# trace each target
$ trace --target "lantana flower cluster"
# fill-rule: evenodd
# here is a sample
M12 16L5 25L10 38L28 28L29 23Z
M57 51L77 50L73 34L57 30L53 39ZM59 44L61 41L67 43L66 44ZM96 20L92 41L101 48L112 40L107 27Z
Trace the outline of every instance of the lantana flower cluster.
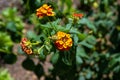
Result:
M50 5L49 7L47 4L44 4L44 5L37 9L37 11L36 15L40 18L44 17L45 16L54 16L55 14L53 11L53 10Z
M60 31L58 31L56 35L57 39L55 42L55 44L57 48L58 49L62 51L67 50L69 50L73 43L72 38L69 36L71 35Z
M27 40L27 38L22 38L20 45L21 45L23 51L27 54L33 54L33 52L31 48L30 41Z

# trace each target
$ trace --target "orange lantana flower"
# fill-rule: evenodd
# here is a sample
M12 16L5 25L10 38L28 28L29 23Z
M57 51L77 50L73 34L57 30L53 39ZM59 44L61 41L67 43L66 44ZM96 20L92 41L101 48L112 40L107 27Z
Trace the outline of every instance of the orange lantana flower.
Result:
M73 16L76 17L82 18L83 16L83 14L81 13L74 13Z
M37 10L36 15L40 18L41 18L45 16L54 16L55 14L53 11L53 10L50 5L49 7L47 4L44 4L44 5L37 9L36 12Z
M28 42L27 38L22 38L21 42L20 43L21 46L23 51L27 54L33 54L33 52L31 48L30 49L29 40Z
M58 32L57 32L56 36L57 38L55 42L55 46L58 47L56 48L62 51L69 50L73 43L72 38L69 36L71 35L60 31Z

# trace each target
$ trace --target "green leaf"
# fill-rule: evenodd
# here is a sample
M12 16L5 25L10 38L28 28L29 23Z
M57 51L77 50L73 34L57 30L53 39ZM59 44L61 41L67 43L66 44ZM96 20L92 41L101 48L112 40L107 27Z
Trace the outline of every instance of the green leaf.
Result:
M24 68L27 70L32 70L30 71L34 70L35 66L34 62L33 61L33 60L28 57L22 62L23 69Z
M74 42L74 44L77 45L79 39L77 35L76 34L73 36Z
M95 32L96 32L96 28L92 22L86 18L82 18L81 21L80 19L78 23L80 24L87 25L87 27L91 29Z
M53 54L51 58L51 62L54 64L57 63L57 62L59 58L59 53L57 52Z
M85 80L85 77L83 76L79 76L79 79L77 80Z
M76 56L78 56L88 58L88 56L85 51L84 48L78 45L76 49Z
M50 52L50 51L52 47L50 44L49 45L45 45L46 50Z
M81 39L81 41L84 40L87 36L87 35L81 33L77 34L77 35L80 41Z
M117 63L120 63L120 56L116 56L112 58L109 63L110 67L109 65L110 68L114 68Z
M66 25L66 30L70 30L70 29L72 25L71 23L70 23Z
M69 32L73 34L80 34L80 33L77 28L72 27Z
M117 66L112 70L118 73L120 72L120 66L119 65Z
M11 30L9 31L16 32L17 31L15 23L11 21L12 22L8 22L6 25L6 29Z
M83 63L83 61L81 57L77 55L76 56L76 64L78 65Z
M72 0L64 0L67 5L68 9L68 11L69 11L72 5Z
M20 44L17 48L18 55L19 54L24 54L24 52L21 47Z
M1 32L0 33L0 49L7 47L9 47L13 46L13 44L12 40L11 40L9 35L8 35L4 32L5 33Z
M30 31L29 30L26 34L27 38L32 39L34 39L38 36L34 33L36 32Z
M83 41L81 42L80 43L80 44L87 47L88 48L93 48L94 46L93 45L86 43L88 42Z
M89 70L87 70L86 77L86 79L90 79L92 76L92 72Z
M13 80L13 79L7 69L0 68L0 80Z
M44 49L41 49L39 53L39 56L40 60L44 60L46 56L45 57Z
M15 8L5 8L7 9L3 10L2 15L6 18L13 20L15 13L16 15L17 9Z
M86 38L81 42L78 44L85 46L89 48L93 48L96 43L96 38L93 36L91 35Z
M62 60L66 65L71 66L72 64L72 59L71 54L73 53L67 52L62 53L65 55L62 57Z

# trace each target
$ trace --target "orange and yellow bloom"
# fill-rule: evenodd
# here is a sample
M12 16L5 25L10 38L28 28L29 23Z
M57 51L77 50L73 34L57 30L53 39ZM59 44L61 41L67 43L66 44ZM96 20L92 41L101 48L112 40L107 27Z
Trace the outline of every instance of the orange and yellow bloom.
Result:
M82 18L83 16L83 14L81 13L74 13L73 16L76 17Z
M58 32L57 32L56 36L57 38L55 42L55 47L56 45L57 49L63 51L71 49L69 48L72 47L73 42L71 37L69 36L71 35L60 31Z
M36 15L40 18L41 18L45 16L54 16L55 14L53 11L53 10L50 5L49 7L47 4L44 4L44 5L37 9L36 12L37 10Z
M22 38L20 45L21 45L23 51L27 54L33 54L33 52L29 44L29 40L28 42L27 38Z

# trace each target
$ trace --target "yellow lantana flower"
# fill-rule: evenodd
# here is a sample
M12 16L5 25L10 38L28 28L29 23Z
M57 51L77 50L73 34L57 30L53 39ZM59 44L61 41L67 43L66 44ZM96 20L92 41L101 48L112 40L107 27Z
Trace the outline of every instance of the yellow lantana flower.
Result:
M41 18L45 16L54 16L55 14L53 11L53 10L50 5L49 7L47 4L44 4L44 5L37 9L36 12L37 10L36 15L40 18Z
M57 39L55 41L55 45L57 48L58 49L62 51L69 50L73 43L72 38L69 36L71 35L60 31L59 32L58 31L56 35Z

